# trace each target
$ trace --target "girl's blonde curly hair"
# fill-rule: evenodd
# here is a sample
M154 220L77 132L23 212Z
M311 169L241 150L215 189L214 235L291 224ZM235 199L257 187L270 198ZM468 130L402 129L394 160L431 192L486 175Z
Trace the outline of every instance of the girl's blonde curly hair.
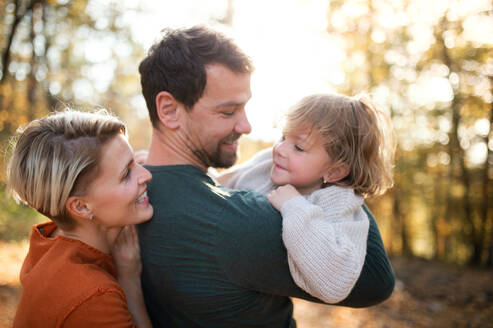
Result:
M368 197L382 194L393 185L392 173L394 154L395 149L389 116L378 108L368 99L363 97L353 98L342 95L316 94L301 99L287 114L284 132L293 132L297 130L309 128L316 131L322 136L325 148L335 167L343 164L348 167L348 175L343 179L334 183L336 185L353 188L357 194Z

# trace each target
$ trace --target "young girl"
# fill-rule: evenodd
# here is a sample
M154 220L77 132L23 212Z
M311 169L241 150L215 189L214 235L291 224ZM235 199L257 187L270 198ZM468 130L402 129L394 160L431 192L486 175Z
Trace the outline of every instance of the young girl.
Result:
M288 113L282 139L272 148L260 152L247 162L235 167L218 178L219 182L228 187L238 189L249 189L265 194L274 207L281 212L283 219L283 240L287 249L289 266L294 281L304 290L327 303L336 303L345 299L353 288L361 272L365 258L369 221L363 205L363 198L381 194L392 185L391 171L393 156L393 148L387 116L366 100L360 100L340 95L312 95L302 99Z

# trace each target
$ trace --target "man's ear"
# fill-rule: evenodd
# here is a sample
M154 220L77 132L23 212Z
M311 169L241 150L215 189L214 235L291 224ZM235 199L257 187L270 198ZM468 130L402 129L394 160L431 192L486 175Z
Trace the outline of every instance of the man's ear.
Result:
M70 196L65 204L67 212L69 213L71 217L79 219L90 219L91 215L92 215L90 207L80 197L74 196Z
M349 174L349 169L348 165L344 164L341 164L335 167L331 167L323 177L325 183L334 183L343 179Z
M157 94L155 101L156 101L156 109L158 117L162 124L168 128L175 129L179 127L180 125L178 118L178 103L171 93L164 91L162 91Z

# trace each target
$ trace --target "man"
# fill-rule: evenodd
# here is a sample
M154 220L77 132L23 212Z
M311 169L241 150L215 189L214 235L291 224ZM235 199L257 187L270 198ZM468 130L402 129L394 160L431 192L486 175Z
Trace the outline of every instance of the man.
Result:
M290 296L321 302L296 286L289 273L286 250L281 239L281 217L263 196L250 191L237 191L223 188L207 175L208 167L230 167L236 161L239 136L250 132L251 128L245 113L245 106L251 96L250 79L253 67L249 59L231 40L220 34L203 27L194 27L187 29L168 30L162 40L153 46L139 67L143 92L153 126L152 139L147 163L153 177L147 188L154 211L154 218L139 227L143 266L142 281L148 311L155 326L202 327L295 327ZM368 211L370 219L366 261L360 277L351 293L340 305L356 307L373 305L388 298L393 290L394 278L374 219Z

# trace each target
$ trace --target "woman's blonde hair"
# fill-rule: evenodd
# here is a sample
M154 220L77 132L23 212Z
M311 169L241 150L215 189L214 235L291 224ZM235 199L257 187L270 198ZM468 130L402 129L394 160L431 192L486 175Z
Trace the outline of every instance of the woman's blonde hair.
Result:
M97 176L101 149L102 145L120 133L126 136L126 129L124 124L105 110L101 110L92 113L75 111L68 109L31 122L24 127L18 129L17 133L13 140L14 149L7 170L8 183L7 187L16 199L26 203L51 219L58 225L66 229L73 229L74 222L70 217L65 206L69 197L75 195L83 195L92 179Z
M341 95L317 94L302 98L288 113L285 128L286 132L304 129L313 129L319 132L323 139L325 148L335 167L344 164L348 166L349 172L347 176L333 184L353 188L357 194L367 197L382 194L392 186L392 173L394 150L395 150L389 117L366 98L352 98Z

